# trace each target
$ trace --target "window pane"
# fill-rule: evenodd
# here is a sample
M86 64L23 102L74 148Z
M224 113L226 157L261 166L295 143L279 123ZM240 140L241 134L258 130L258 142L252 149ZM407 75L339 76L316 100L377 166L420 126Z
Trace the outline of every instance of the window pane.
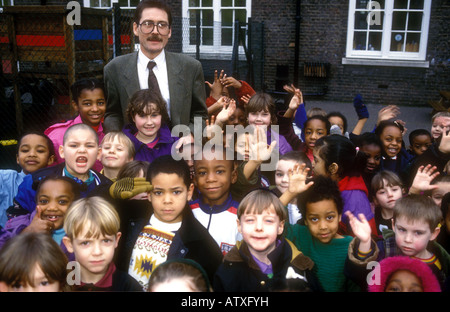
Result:
M407 13L405 12L395 12L393 13L392 28L394 30L405 30Z
M93 7L99 7L99 0L90 0L90 6Z
M410 0L410 9L423 9L424 1L422 0Z
M213 29L209 28L202 28L202 45L213 45Z
M189 7L199 7L200 5L200 0L189 0Z
M120 7L128 7L128 0L119 0L118 2Z
M246 0L235 0L235 7L245 7L246 5Z
M102 0L101 3L102 7L111 7L111 0Z
M408 1L409 0L395 0L394 3L394 9L407 9Z
M135 7L139 4L140 0L130 0L130 7Z
M233 10L222 10L222 26L233 26Z
M233 38L233 32L231 28L222 28L222 40L221 44L225 46L232 46Z
M213 26L213 10L202 10L202 26Z
M237 20L242 24L240 25L245 24L247 23L247 19L246 10L238 9L239 10L235 10L235 20Z
M367 28L367 17L368 13L366 12L355 12L355 22L354 29L361 29L366 30Z
M385 5L385 0L380 0L376 1L372 1L372 2L370 5L369 9L384 9ZM369 4L369 0L356 0L356 9L367 9Z
M393 51L403 51L404 35L404 33L393 32L391 36L391 46L390 50Z
M202 0L202 7L212 7L212 0Z
M353 49L356 50L366 50L366 43L367 33L365 32L355 32L354 35Z
M381 51L381 47L382 33L380 32L370 32L369 35L369 45L368 50L375 51Z
M418 33L407 33L406 44L405 51L408 52L419 52L420 36L420 34Z
M356 3L356 9L366 9L369 2L369 0L357 0Z
M198 10L189 10L189 25L192 26L196 26L197 24L197 17L196 17Z
M222 7L231 7L232 5L232 0L223 0L221 1Z
M423 13L415 12L411 12L409 13L408 24L408 30L413 30L420 31L421 29L422 23L422 19Z

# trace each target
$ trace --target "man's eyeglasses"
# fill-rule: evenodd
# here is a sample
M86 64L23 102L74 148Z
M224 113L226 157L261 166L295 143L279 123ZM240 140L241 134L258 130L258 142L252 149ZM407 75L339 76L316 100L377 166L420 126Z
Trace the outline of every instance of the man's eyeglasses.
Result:
M157 26L157 30L159 34L164 36L169 34L170 28L170 27L168 23L162 22L155 23L152 21L145 21L138 25L139 26L142 33L147 34L151 33L154 29L156 25Z

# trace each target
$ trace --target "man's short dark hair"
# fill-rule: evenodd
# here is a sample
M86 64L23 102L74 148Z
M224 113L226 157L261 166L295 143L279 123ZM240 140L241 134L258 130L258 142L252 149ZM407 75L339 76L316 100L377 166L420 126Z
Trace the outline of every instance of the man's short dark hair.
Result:
M172 24L172 16L170 7L168 6L164 3L158 1L152 0L142 0L137 6L135 12L134 18L134 22L139 25L143 10L149 8L157 8L163 10L167 13L169 26L173 25Z

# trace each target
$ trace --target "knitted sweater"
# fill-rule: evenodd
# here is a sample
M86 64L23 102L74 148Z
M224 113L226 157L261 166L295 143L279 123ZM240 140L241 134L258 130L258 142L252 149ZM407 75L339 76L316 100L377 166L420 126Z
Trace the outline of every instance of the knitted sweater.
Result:
M344 267L349 245L352 240L352 236L345 236L340 239L333 239L327 244L322 243L312 236L307 226L297 224L295 225L287 225L286 232L286 238L294 243L298 249L313 260L315 264L313 271L317 277L324 291L328 292L359 291L358 287L347 279L344 274Z

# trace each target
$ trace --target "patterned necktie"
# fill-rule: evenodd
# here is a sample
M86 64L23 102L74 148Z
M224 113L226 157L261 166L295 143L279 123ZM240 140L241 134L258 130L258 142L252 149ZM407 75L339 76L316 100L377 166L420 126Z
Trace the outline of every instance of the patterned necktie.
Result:
M161 95L157 79L153 71L154 66L156 66L156 63L153 61L149 61L148 65L147 66L149 70L148 83L148 87L150 91L158 92Z

